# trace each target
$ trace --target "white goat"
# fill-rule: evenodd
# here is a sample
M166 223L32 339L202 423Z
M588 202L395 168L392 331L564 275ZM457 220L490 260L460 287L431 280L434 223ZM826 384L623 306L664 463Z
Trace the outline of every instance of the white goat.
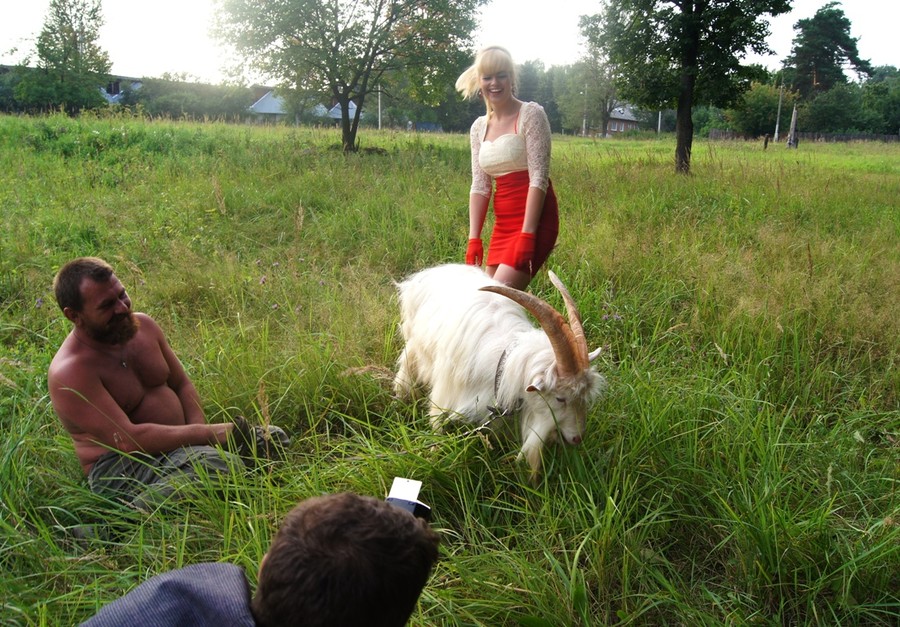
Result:
M420 385L429 390L431 424L438 431L445 419L461 419L478 424L487 424L496 417L519 413L522 443L518 459L526 458L535 479L540 471L542 447L560 436L566 444L579 444L583 438L587 409L604 389L605 381L589 364L600 352L600 348L589 354L578 310L567 289L551 271L549 277L565 301L569 322L549 304L533 295L500 284L475 266L450 264L422 270L398 284L401 318L400 329L405 345L398 362L393 388L399 397L409 396ZM526 316L526 309L540 322L542 329L535 328Z

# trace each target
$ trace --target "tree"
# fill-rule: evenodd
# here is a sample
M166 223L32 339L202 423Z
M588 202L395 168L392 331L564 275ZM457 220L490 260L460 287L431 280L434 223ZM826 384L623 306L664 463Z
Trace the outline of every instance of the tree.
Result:
M175 119L184 118L201 119L238 120L247 116L249 106L253 104L253 94L249 88L230 85L215 85L193 82L187 74L166 74L159 78L143 78L139 89L126 89L120 104L131 106L141 106L146 113L155 116L163 116Z
M545 70L541 77L538 90L538 94L535 101L541 104L544 109L553 132L562 132L562 118L558 103L557 91L557 82L555 78L555 73L556 67L552 66L549 70Z
M538 60L531 60L519 65L517 69L517 76L518 88L517 97L525 101L532 101L541 102L539 94L541 83L541 77L545 72L544 67L542 62Z
M470 55L465 48L476 25L473 12L487 0L282 0L275 2L260 0L220 0L223 11L219 15L218 36L231 43L260 72L277 80L286 88L329 94L341 107L342 143L345 151L357 150L356 134L366 95L375 91L383 78L394 73L407 73L414 78L409 81L410 89L418 101L438 100L470 60ZM356 103L356 114L350 118L350 101Z
M620 98L654 111L677 105L675 166L678 173L689 173L693 131L691 111L695 101L717 106L728 106L760 75L758 67L740 65L748 50L760 54L771 51L764 42L770 31L763 15L776 15L790 11L790 0L608 0L604 12L586 19L597 22L591 43L604 50L619 74Z
M556 102L561 126L559 130L563 133L580 134L584 117L585 106L584 83L584 72L576 65L559 66L551 68L551 73L556 95Z
M806 130L824 133L864 133L877 132L882 123L878 113L866 108L863 103L863 91L860 85L853 83L839 83L827 91L817 94L802 106L799 112L800 126Z
M22 79L16 87L16 98L24 107L32 109L46 109L61 108L70 113L105 105L105 101L100 92L100 87L106 84L111 66L108 54L96 44L103 21L100 0L51 0L43 28L38 38L36 47L38 58L37 69L22 73Z
M615 85L607 76L608 67L596 58L587 56L580 61L570 66L560 69L565 71L558 76L559 91L558 102L563 131L570 131L576 134L588 133L593 129L597 129L601 134L605 133L612 111L623 104L616 97Z
M790 90L781 90L774 83L766 83L754 82L737 103L726 114L727 119L734 130L752 137L760 137L764 135L773 133L776 126L780 100L782 117L789 115L797 101L797 93Z
M599 127L602 137L606 134L613 111L626 103L619 98L617 85L618 79L616 69L606 56L606 52L598 43L602 39L598 29L599 23L586 16L581 16L580 27L583 36L588 43L587 48L587 53L582 62L583 69L585 76L585 94L588 103L585 107L585 127L588 120L599 118Z
M847 83L844 66L851 66L858 75L871 75L873 71L869 61L861 59L857 50L857 39L850 36L851 23L846 17L838 2L830 2L819 9L812 18L802 19L795 23L794 28L797 34L793 41L791 53L785 61L786 71L793 84L804 98L830 90L834 85Z
M896 67L890 66L875 67L871 78L863 83L863 104L869 110L877 113L881 122L872 132L890 134L900 134L900 72Z
M726 112L717 107L704 106L700 105L693 108L692 113L692 123L695 130L695 134L701 137L709 137L710 133L713 129L736 130L730 122L726 118ZM671 125L674 129L674 118Z
M540 60L528 60L517 68L518 91L516 96L523 101L533 101L541 104L544 109L553 132L560 132L562 128L560 111L556 101L554 85L554 72L557 68L546 69ZM483 115L483 105L481 111Z
M443 130L452 132L468 130L474 118L483 112L484 104L480 99L473 101L462 98L453 85L447 84L437 106L422 103L413 98L408 74L393 74L380 81L381 95L382 126L407 129L410 123L417 130L422 130L423 125L439 125ZM360 124L365 124L368 120L362 119ZM372 120L373 126L378 122Z
M20 107L15 95L16 88L21 80L22 68L11 69L7 68L0 68L0 111L9 112L18 111Z

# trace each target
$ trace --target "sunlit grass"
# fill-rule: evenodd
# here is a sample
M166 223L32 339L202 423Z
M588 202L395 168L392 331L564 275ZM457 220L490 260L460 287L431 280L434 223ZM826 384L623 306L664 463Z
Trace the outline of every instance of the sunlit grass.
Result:
M560 241L548 264L566 282L583 312L589 343L606 347L597 365L610 381L609 393L592 411L584 445L547 450L543 482L532 486L511 445L462 430L433 434L423 405L401 403L390 394L391 370L400 348L394 281L425 266L462 259L467 232L468 148L467 137L367 131L360 155L342 155L336 130L54 117L0 117L0 564L0 622L27 625L76 624L150 575L207 559L243 565L251 581L280 519L299 499L344 489L383 497L395 475L419 478L443 539L442 559L413 619L414 625L766 624L893 624L900 609L898 498L900 283L900 147L886 144L803 144L796 152L776 145L695 142L691 176L673 175L673 140L554 140L552 174L562 209ZM145 517L90 494L46 395L46 367L69 328L51 300L50 280L62 262L89 253L111 260L138 308L158 318L201 393L211 421L237 413L286 428L293 437L287 463L236 476L218 495L204 493ZM562 300L542 274L531 289L559 307ZM100 529L96 536L76 541L71 532L83 524Z

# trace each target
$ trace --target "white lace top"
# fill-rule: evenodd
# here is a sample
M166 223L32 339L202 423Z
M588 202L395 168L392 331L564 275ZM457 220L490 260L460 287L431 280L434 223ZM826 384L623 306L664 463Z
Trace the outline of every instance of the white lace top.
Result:
M529 174L530 186L546 191L548 187L551 137L549 121L541 105L533 102L524 102L520 109L516 133L504 135L493 141L483 140L487 130L487 116L482 116L475 120L471 128L470 134L472 157L472 184L470 192L490 197L492 190L492 178L518 171L527 170Z

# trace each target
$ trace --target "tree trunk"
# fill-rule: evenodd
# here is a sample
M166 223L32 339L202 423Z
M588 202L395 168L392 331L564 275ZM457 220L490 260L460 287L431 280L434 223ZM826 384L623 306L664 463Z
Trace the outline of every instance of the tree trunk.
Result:
M688 174L690 169L690 163L693 135L692 108L695 79L694 68L687 67L682 69L680 92L678 97L676 119L676 143L675 164L677 173Z
M351 121L349 111L349 99L345 99L340 101L341 109L342 141L342 149L344 153L356 152L356 135L357 125ZM357 108L357 114L360 111Z
M683 28L681 34L680 81L676 115L676 150L675 159L676 173L689 174L693 134L692 109L696 80L699 69L698 64L701 34L700 26L702 14L706 7L706 3L686 0L683 6Z
M600 123L600 137L605 138L609 136L609 132L608 132L611 113L607 109L603 109L600 114L601 118Z
M358 94L355 112L352 120L349 111L349 105L351 101L348 97L346 102L341 101L342 123L342 148L344 153L354 152L358 152L357 134L363 106L364 96Z

